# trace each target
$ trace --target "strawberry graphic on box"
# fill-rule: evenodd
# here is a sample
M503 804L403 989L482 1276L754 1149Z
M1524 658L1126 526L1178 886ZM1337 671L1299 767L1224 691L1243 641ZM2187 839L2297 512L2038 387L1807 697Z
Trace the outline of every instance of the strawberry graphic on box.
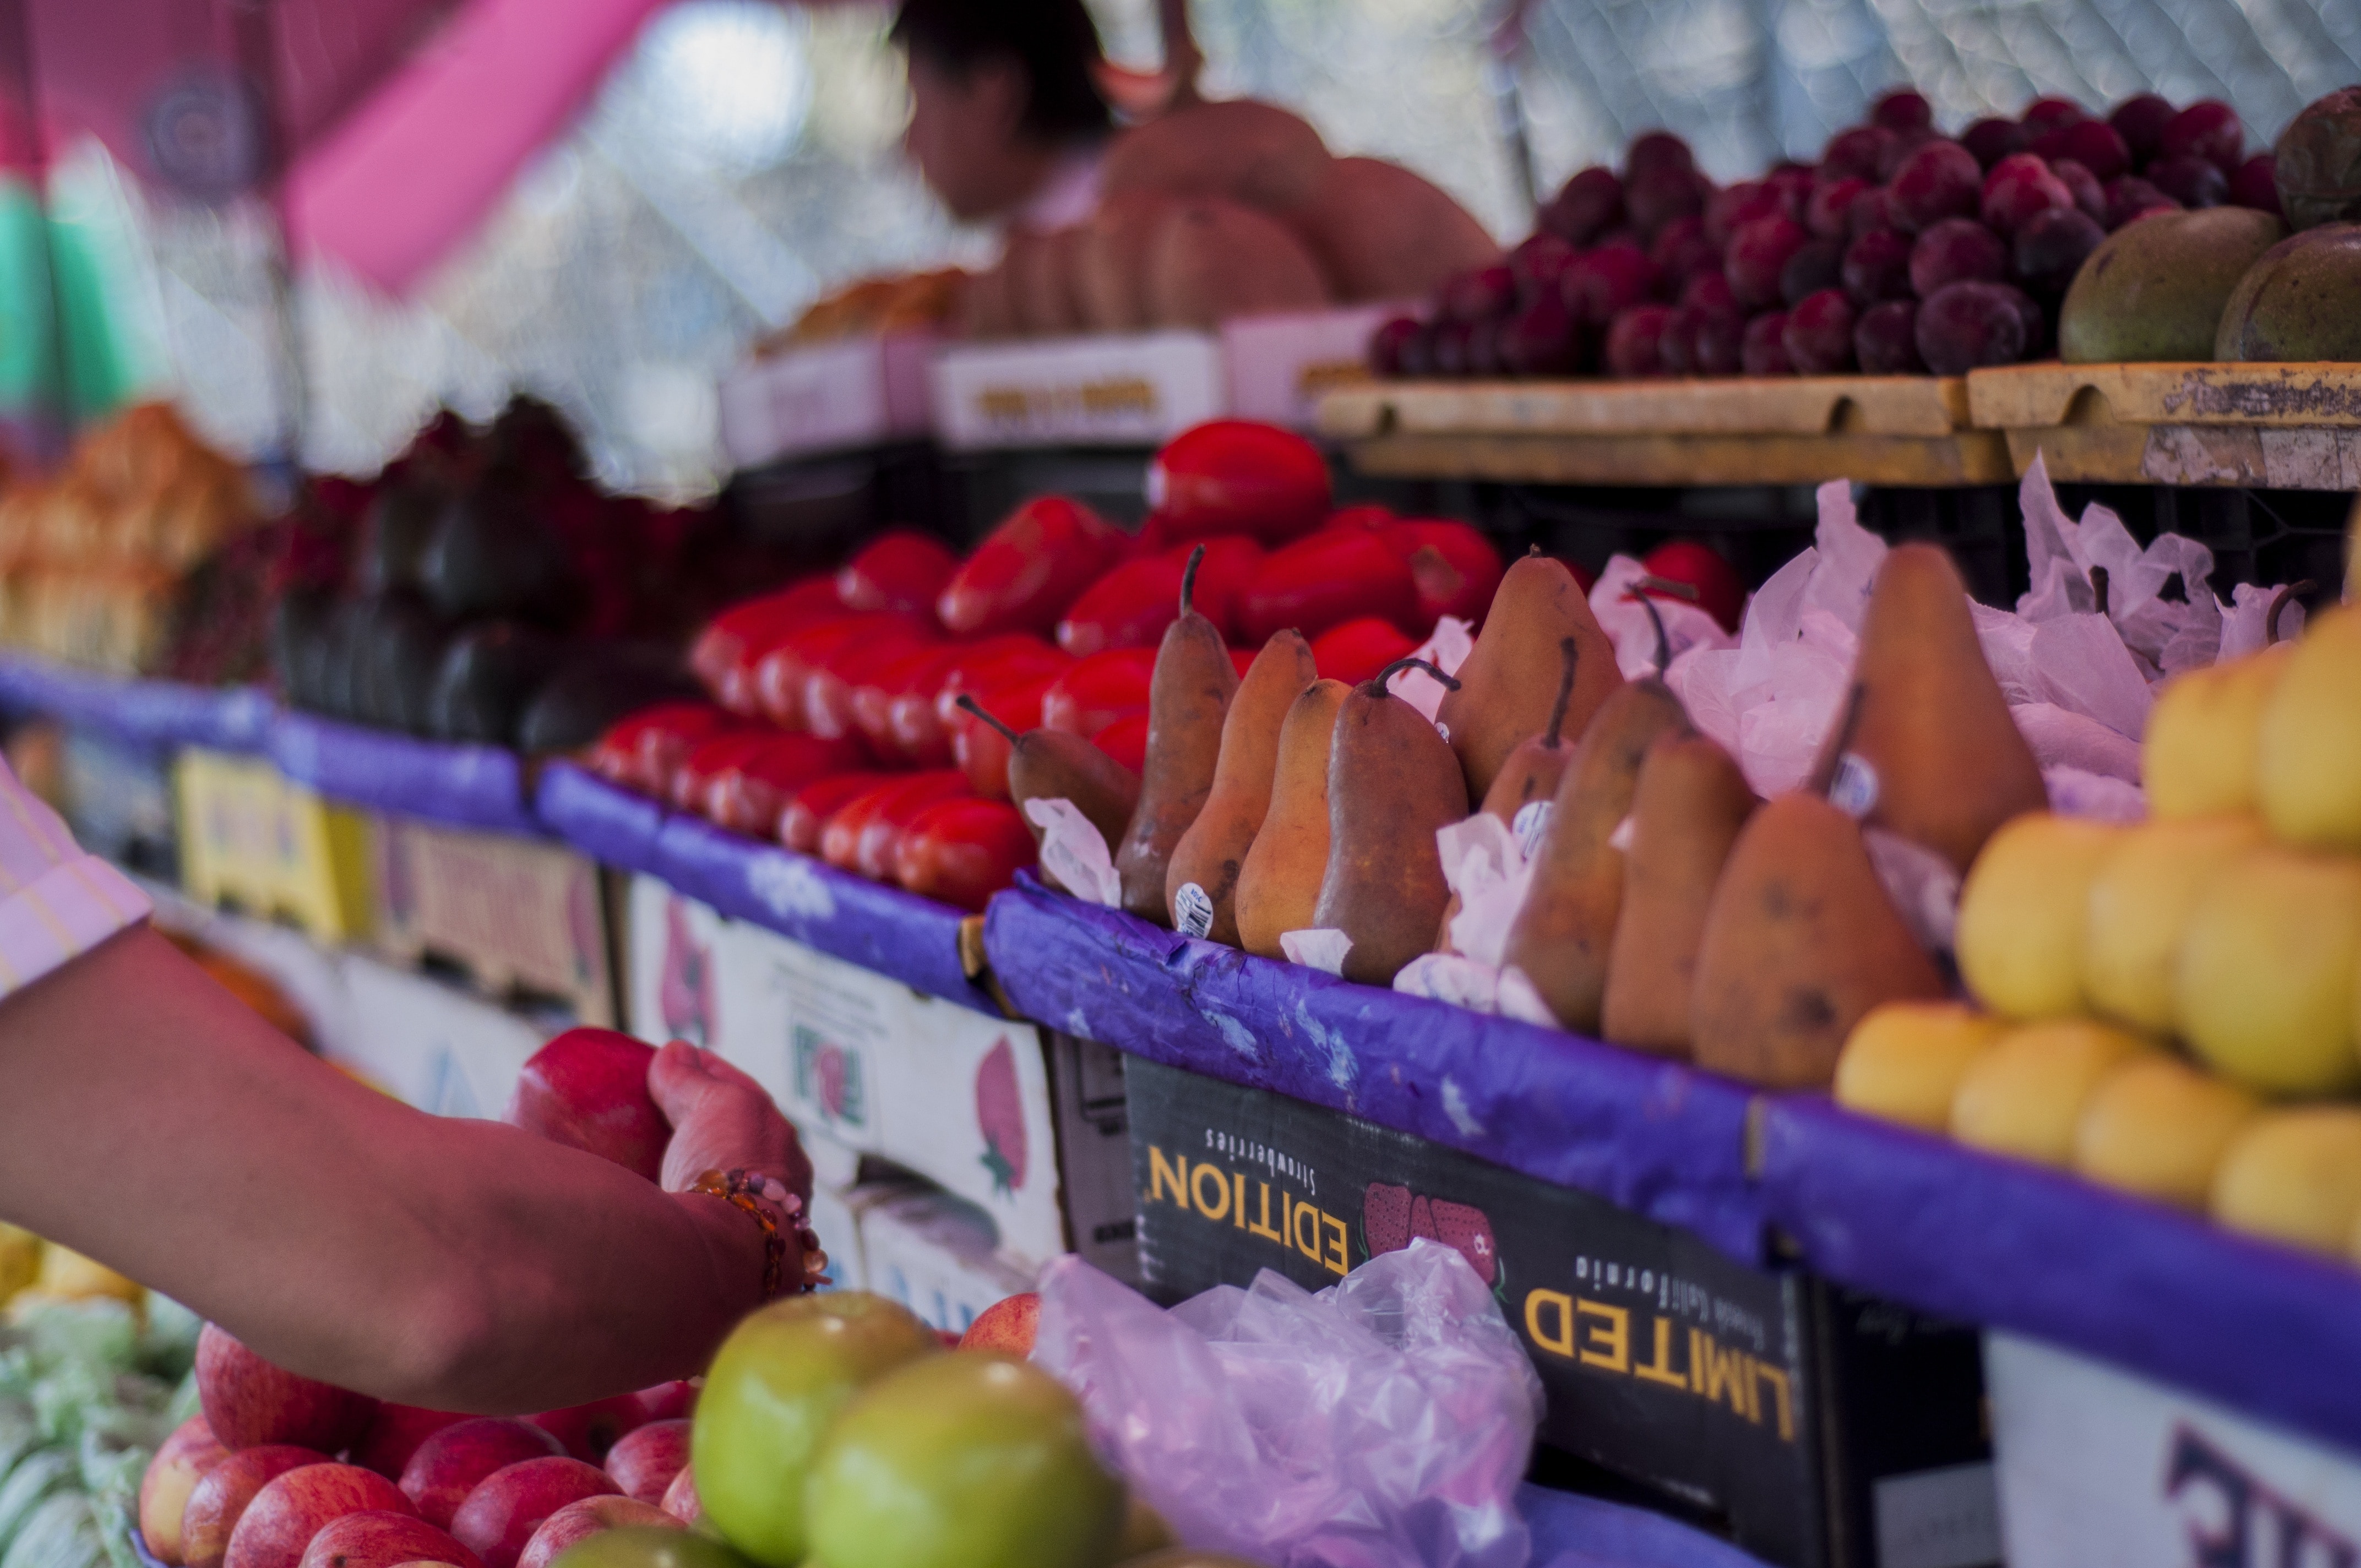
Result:
M1027 1159L1027 1130L1013 1048L1008 1039L1003 1036L980 1063L975 1080L976 1121L986 1148L980 1159L993 1178L995 1194L1012 1194L1024 1187Z
M1436 1238L1460 1252L1488 1287L1497 1285L1499 1261L1496 1241L1488 1215L1475 1207L1435 1199L1431 1206Z
M1411 1196L1408 1187L1373 1182L1366 1190L1363 1225L1366 1244L1370 1256L1406 1248L1411 1237Z
M833 1121L847 1120L847 1090L850 1075L847 1055L840 1046L830 1043L822 1046L816 1056L814 1069L818 1099L825 1117Z
M1406 1248L1414 1238L1439 1240L1459 1251L1488 1288L1500 1288L1500 1262L1496 1239L1488 1215L1472 1206L1414 1194L1405 1186L1374 1182L1366 1189L1363 1224L1365 1241L1370 1256Z

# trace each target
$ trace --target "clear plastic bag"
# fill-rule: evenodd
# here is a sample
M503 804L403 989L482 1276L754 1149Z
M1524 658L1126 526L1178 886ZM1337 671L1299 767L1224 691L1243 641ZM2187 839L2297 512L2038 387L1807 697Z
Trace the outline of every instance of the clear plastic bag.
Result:
M1539 1379L1492 1295L1458 1251L1423 1239L1374 1258L1316 1296L1266 1269L1247 1289L1222 1286L1167 1311L1070 1255L1045 1271L1034 1360L1074 1389L1087 1410L1094 1442L1188 1545L1287 1568L1524 1568L1531 1542L1515 1500L1543 1405Z

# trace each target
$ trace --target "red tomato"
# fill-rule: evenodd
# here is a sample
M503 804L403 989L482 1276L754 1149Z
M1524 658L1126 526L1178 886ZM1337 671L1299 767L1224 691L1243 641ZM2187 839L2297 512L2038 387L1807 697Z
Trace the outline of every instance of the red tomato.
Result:
M1246 641L1258 646L1276 631L1291 627L1310 639L1348 620L1372 615L1390 621L1407 633L1419 632L1417 584L1404 557L1379 533L1356 530L1325 530L1269 555L1238 600L1236 621Z
M725 769L734 766L778 734L757 727L721 732L694 744L672 775L667 785L667 799L677 809L711 817L711 787Z
M1059 495L1027 500L993 531L958 569L939 597L937 610L943 626L964 637L1016 630L1049 631L1076 598L1130 549L1130 538L1078 502Z
M899 838L895 859L895 879L909 892L972 911L983 911L993 894L1012 885L1017 872L1036 863L1036 845L1016 807L999 800L964 799L939 802L914 814Z
M775 837L785 807L799 790L822 778L837 776L866 761L865 748L853 740L774 733L718 769L708 789L708 816L720 826L752 837Z
M853 696L856 685L909 653L940 647L939 634L927 629L884 627L873 634L859 637L814 660L805 680L803 705L807 726L814 733L833 739L858 732Z
M953 769L894 776L846 802L829 817L820 833L819 849L822 859L844 871L862 872L862 846L870 841L871 830L887 813L898 810L905 818L918 805L968 792L964 777ZM882 845L890 854L892 836L899 834L898 825L888 828Z
M1148 704L1156 658L1153 649L1127 649L1108 652L1081 661L1059 676L1042 701L1042 725L1092 738L1109 722Z
M1120 565L1086 589L1058 624L1059 646L1079 658L1112 649L1155 647L1180 613L1179 599L1189 559L1198 546L1189 544ZM1262 561L1263 549L1249 538L1224 538L1209 541L1192 590L1192 607L1226 632L1233 622L1235 601Z
M957 568L958 557L950 546L933 536L910 530L891 530L857 553L834 577L835 593L846 607L856 610L892 611L933 620L937 599Z
M1696 590L1696 603L1712 616L1727 630L1734 633L1739 630L1746 597L1742 583L1728 562L1706 543L1676 539L1654 548L1642 561L1650 576L1670 582L1686 585ZM1677 597L1642 589L1660 598Z
M1148 729L1148 714L1144 707L1121 718L1104 727L1093 738L1093 743L1105 754L1136 774L1143 773Z
M1333 493L1325 457L1302 436L1272 425L1239 420L1215 420L1194 427L1173 439L1151 460L1146 491L1152 512L1176 539L1228 533L1250 533L1269 543L1284 543L1318 528L1328 513Z
M594 747L590 760L591 770L613 783L646 795L668 795L669 780L694 743L740 725L735 716L717 707L698 702L670 702L642 709L613 724Z
M800 853L816 854L819 850L822 832L829 818L862 794L903 775L871 772L844 773L814 782L795 792L783 806L776 827L776 836L783 845Z
M689 660L691 670L725 707L751 717L760 712L752 675L759 655L789 632L844 612L830 579L808 578L780 592L744 602L723 610L709 622L692 645Z
M753 684L760 710L780 727L797 731L808 728L804 704L807 676L820 661L836 652L884 635L924 630L920 624L909 618L888 613L846 614L790 631L763 652L756 664Z
M1006 774L1012 749L1007 738L990 724L961 708L952 731L954 759L977 794L989 798L1006 799L1011 795ZM976 696L980 707L1020 735L1040 725L1043 698L1052 684L1047 677L1001 685Z
M1429 627L1445 614L1480 624L1505 571L1498 549L1478 531L1466 523L1448 521L1412 521L1397 525L1397 542L1406 546L1406 556L1415 587L1418 618Z
M1419 644L1388 621L1374 618L1360 618L1336 626L1312 641L1312 647L1316 671L1321 677L1354 683L1366 682L1390 663L1414 652Z

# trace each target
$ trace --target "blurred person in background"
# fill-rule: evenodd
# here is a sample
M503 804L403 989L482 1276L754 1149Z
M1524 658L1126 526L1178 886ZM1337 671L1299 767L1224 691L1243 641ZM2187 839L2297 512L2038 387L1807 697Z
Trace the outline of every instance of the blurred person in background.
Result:
M1112 115L1095 82L1105 65L1099 35L1082 0L903 0L891 36L906 53L912 109L905 147L931 190L961 223L990 222L1047 231L1082 222L1097 205L1099 163L1114 132Z

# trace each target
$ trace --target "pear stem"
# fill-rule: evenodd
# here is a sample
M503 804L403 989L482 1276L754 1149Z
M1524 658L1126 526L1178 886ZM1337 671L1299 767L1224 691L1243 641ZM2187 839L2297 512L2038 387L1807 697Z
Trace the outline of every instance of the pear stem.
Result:
M1560 640L1563 667L1560 685L1553 707L1546 733L1545 746L1554 751L1560 745L1564 720L1568 709L1576 678L1578 649L1575 638L1567 637Z
M2111 574L2104 566L2094 566L2090 569L2089 577L2094 595L2096 613L2103 618L2109 616Z
M1389 695L1389 684L1393 675L1405 669L1414 667L1423 669L1448 690L1459 690L1462 683L1444 673L1431 661L1410 655L1395 661L1382 669L1369 683L1371 695Z
M1014 745L1022 743L1022 737L1007 724L985 709L972 694L962 694L957 700L957 706L985 722L1000 733Z
M1180 614L1184 616L1191 612L1193 590L1199 569L1207 553L1207 546L1200 543L1193 550L1185 567L1180 593L1179 607Z
M2317 586L2312 579L2305 580L2284 586L2275 594L2267 612L2265 628L2267 646L2280 641L2279 628L2280 614L2286 604L2297 596L2311 591Z
M1639 590L1665 595L1693 604L1700 602L1700 592L1696 585L1649 575L1634 579L1631 590L1637 598Z
M1827 797L1859 724L1865 697L1865 685L1856 681L1850 685L1845 711L1834 738L1834 743L1827 749L1824 762L1811 781L1812 793L1823 798Z
M1671 655L1667 632L1660 613L1655 608L1651 595L1636 592L1627 593L1626 597L1638 602L1651 620L1656 638L1656 655L1655 660L1657 674L1661 677L1668 669Z

